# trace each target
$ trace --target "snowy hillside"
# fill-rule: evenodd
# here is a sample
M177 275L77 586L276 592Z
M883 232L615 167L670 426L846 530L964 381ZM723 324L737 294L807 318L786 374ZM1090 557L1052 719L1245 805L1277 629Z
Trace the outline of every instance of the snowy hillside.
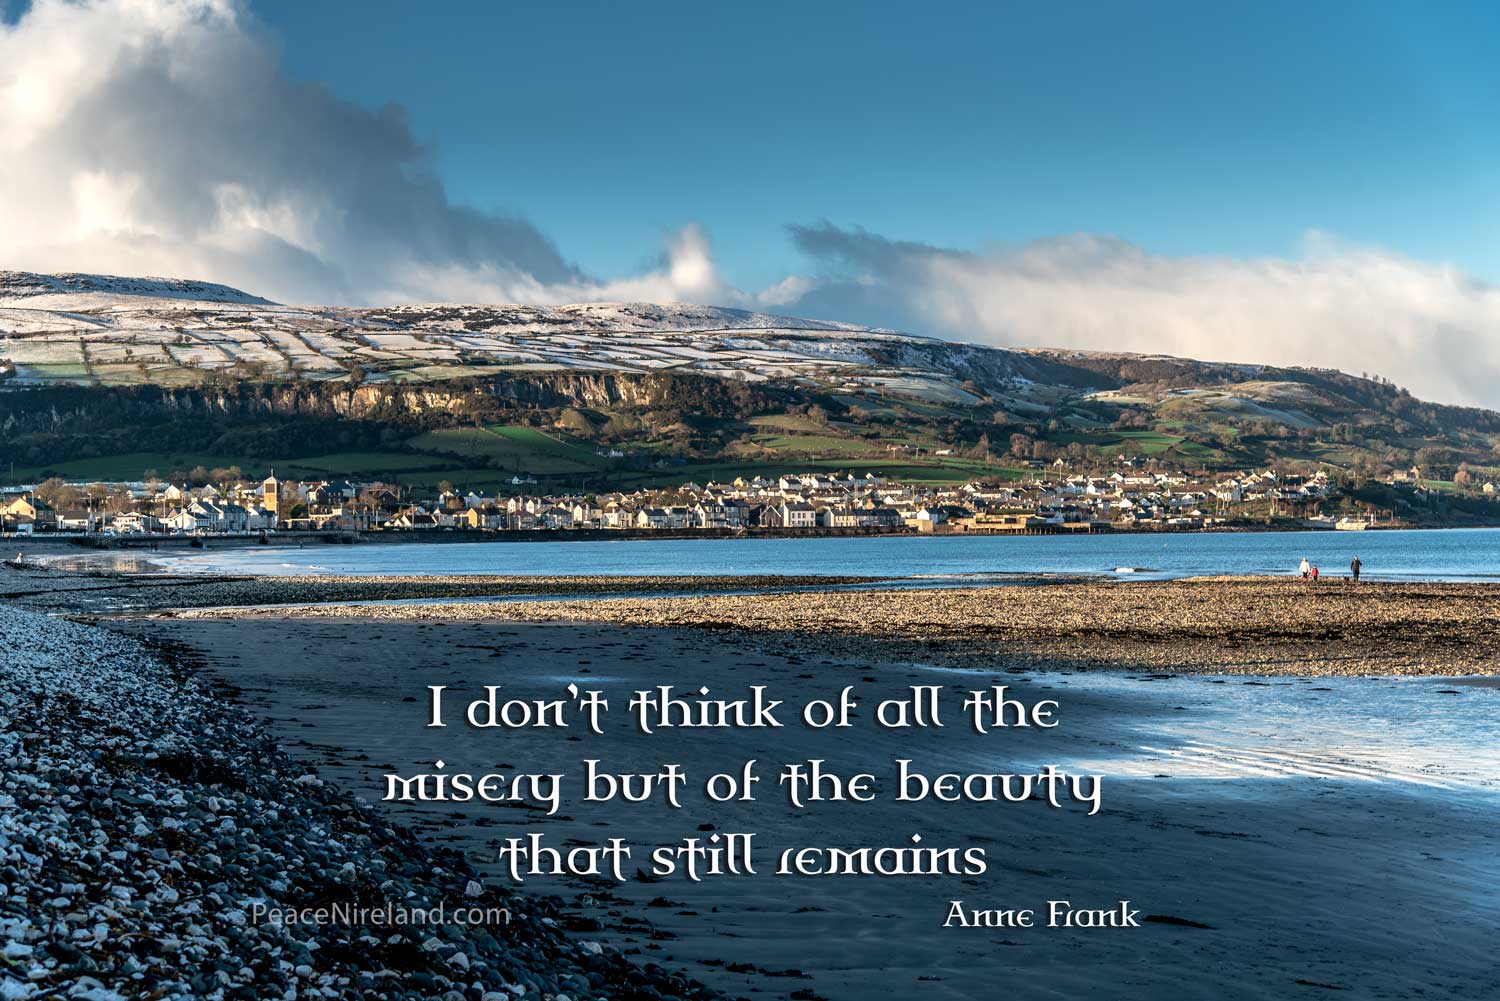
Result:
M598 413L573 413L593 430L615 418L614 406L647 408L633 417L646 440L708 460L761 461L808 455L867 459L911 447L912 437L976 450L984 439L1086 455L1089 448L1175 455L1179 461L1260 461L1276 454L1310 462L1377 462L1440 442L1459 461L1490 468L1500 444L1500 414L1420 403L1392 384L1333 372L1096 351L991 348L841 323L698 305L609 303L551 306L436 304L362 308L282 306L225 286L186 281L0 272L0 453L23 470L103 454L223 449L227 432L236 456L244 455L239 427L256 427L267 406L278 407L266 449L305 449L319 422L343 421L340 439L373 450L385 449L388 430L365 418L396 406L428 431L444 430L451 409L510 422L496 401L550 399ZM759 399L759 412L735 402L701 429L682 419L696 403L715 397ZM784 397L840 415L836 422L787 425L775 401ZM723 385L693 385L650 375L679 374L774 385L771 393L722 393ZM429 385L457 379L488 379L492 394L461 387ZM216 408L213 422L176 419L199 405ZM430 439L413 438L451 458L453 438ZM110 394L73 392L72 386L124 387ZM145 408L127 419L113 403ZM142 385L184 392L134 392ZM1350 427L1363 444L1351 452ZM365 417L346 421L358 403ZM442 419L429 427L428 408Z
M356 376L367 381L430 381L511 371L564 370L643 372L674 370L748 381L787 380L855 391L865 389L951 402L973 401L961 383L977 375L988 385L1025 372L1026 356L843 323L792 318L718 307L635 303L596 303L551 307L508 305L403 305L368 309L282 306L221 285L188 281L0 272L0 368L12 386L58 383L117 385L147 382L174 385L199 381L210 371L227 370L241 378L336 380Z
M0 306L23 305L32 308L61 309L87 309L107 305L124 297L142 297L200 302L270 305L270 301L224 285L179 279L121 277L70 273L54 275L44 275L25 272L0 271Z

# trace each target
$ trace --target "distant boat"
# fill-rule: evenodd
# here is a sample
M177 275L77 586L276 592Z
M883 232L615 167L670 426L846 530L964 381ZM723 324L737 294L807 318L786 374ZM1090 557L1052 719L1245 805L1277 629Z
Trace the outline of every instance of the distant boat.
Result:
M1370 527L1370 521L1363 518L1353 518L1345 517L1340 519L1334 524L1335 529L1342 531L1363 531Z

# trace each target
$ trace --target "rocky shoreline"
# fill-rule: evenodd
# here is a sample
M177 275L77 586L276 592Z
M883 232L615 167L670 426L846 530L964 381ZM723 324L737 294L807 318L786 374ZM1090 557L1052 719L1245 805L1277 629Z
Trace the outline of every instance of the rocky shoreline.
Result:
M1064 670L1137 670L1259 675L1464 675L1493 673L1500 653L1500 587L1482 584L1309 582L1282 578L1200 578L1157 582L1072 582L1008 588L811 591L775 594L389 606L370 608L311 606L258 613L233 609L184 612L187 616L224 617L257 614L333 617L369 616L382 619L572 621L720 631L750 643L791 642L811 649L891 659Z
M591 942L578 900L520 894L487 882L461 853L433 847L283 753L246 712L170 651L93 626L0 604L0 762L0 931L3 935L0 1000L63 997L113 1001L129 998L441 998L445 1001L695 1001L721 996L699 982ZM1229 674L1485 674L1499 653L1500 588L1488 585L1324 582L1260 578L1121 583L1080 581L989 588L828 590L826 584L865 578L621 578L617 577L161 578L83 576L28 568L0 571L0 598L74 613L132 602L186 619L290 617L360 621L569 621L709 632L711 641L818 652L845 661L950 663L1001 670L1105 670ZM256 910L337 905L364 909L503 908L510 922L469 925L276 924L255 920ZM479 602L356 607L312 602L536 593L606 595L588 600ZM675 591L750 590L759 586L775 593L644 597ZM224 607L302 600L296 608Z
M439 576L315 575L255 576L185 575L51 569L44 563L29 563L20 568L9 565L10 598L31 607L85 612L106 606L112 611L269 605L551 595L665 594L686 592L828 587L877 583L885 578L856 576L729 576L487 575Z
M288 757L241 710L163 652L101 629L0 605L0 633L6 640L0 675L0 928L4 938L0 998L64 997L106 1001L128 998L440 998L457 1001L705 998L717 996L698 983L565 934L568 915L559 899L516 895L486 884L461 854L430 847ZM483 909L497 920L475 924L277 923L255 919L269 910L326 907L360 908L367 914L444 907L448 913Z

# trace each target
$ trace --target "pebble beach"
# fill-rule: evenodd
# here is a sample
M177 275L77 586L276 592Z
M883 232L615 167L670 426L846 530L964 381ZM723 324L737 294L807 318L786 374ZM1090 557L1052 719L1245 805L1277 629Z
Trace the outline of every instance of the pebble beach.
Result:
M71 573L28 566L0 568L0 716L0 874L1 998L441 998L445 1001L664 1001L756 993L801 999L867 997L896 970L915 991L942 1001L982 996L988 940L954 943L898 885L800 887L790 903L784 886L634 887L607 898L586 884L514 891L487 860L493 816L404 814L370 798L370 762L473 754L471 742L429 749L402 696L436 679L471 685L489 676L542 692L574 672L613 685L690 678L724 689L775 676L783 687L853 678L893 686L948 665L1046 689L1079 670L1111 672L1136 685L1186 675L1265 675L1322 699L1319 675L1473 675L1493 670L1500 590L1483 585L1208 578L1169 582L1013 581L1003 586L897 590L867 578L776 577L278 578ZM1112 809L1088 826L1026 813L945 815L950 836L997 838L1023 857L994 887L1040 899L1058 879L1105 897L1152 891L1157 922L1146 941L1161 964L1131 974L1139 990L1155 990L1203 955L1214 956L1218 997L1260 998L1307 979L1365 990L1384 980L1450 997L1495 987L1467 935L1471 881L1488 882L1491 840L1472 825L1478 811L1444 783L1491 788L1487 758L1464 766L1353 761L1351 748L1308 749L1295 758L1187 743L1113 789ZM1066 703L1087 745L1066 753L1130 758L1149 719L1170 744L1177 712L1220 713L1223 701L1210 676L1146 706L1134 694L1074 694ZM1395 939L1364 925L1333 928L1311 919L1333 896L1373 915L1357 881L1372 866L1393 874L1452 957L1447 969L1400 966ZM382 911L482 907L507 919L478 924L267 923L258 913L334 905ZM1282 777L1276 788L1225 783L1203 803L1184 801L1169 779L1183 755ZM1068 985L1083 995L1100 988L1139 946L1124 939L1096 944ZM1347 679L1322 684L1426 684L1403 700L1460 700L1465 713L1484 713L1489 687ZM941 834L938 818L879 810L859 819L864 836L894 841L918 827ZM1072 940L1040 937L1007 954L1018 969L1057 970ZM1257 917L1239 909L1265 871L1286 869L1289 881L1280 910ZM544 829L587 840L607 816L597 812ZM838 742L752 752L814 758L852 752ZM768 836L808 837L804 817L743 820L768 826ZM1159 879L1178 859L1194 859L1191 884ZM880 922L859 945L839 945L842 928ZM1431 821L1420 833L1398 823L1416 807ZM612 749L650 765L653 744ZM1357 841L1376 814L1393 834ZM542 760L559 749L540 741L516 758ZM1461 865L1430 872L1432 852L1459 857ZM1317 838L1291 821L1317 810ZM678 756L747 753L695 745ZM836 842L846 827L835 819L822 836ZM1307 935L1327 947L1304 956Z
M3 940L0 997L8 999L68 997L96 1001L142 998L438 998L467 1001L512 999L707 998L706 988L563 933L558 900L507 893L485 881L461 854L427 845L285 755L266 733L207 684L135 639L0 605L4 655L0 665L0 936ZM491 923L380 925L256 922L258 912L337 905L387 912L435 908L494 916Z

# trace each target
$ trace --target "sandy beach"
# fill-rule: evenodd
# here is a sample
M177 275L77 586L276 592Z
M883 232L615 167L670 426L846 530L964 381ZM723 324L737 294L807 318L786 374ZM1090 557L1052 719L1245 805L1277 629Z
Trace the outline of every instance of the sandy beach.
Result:
M458 848L498 882L495 850L504 837L540 830L560 844L619 836L642 846L717 831L757 830L767 845L895 845L917 832L930 844L982 844L995 864L983 877L913 879L752 877L699 883L538 879L527 887L565 896L570 924L636 958L690 971L735 996L848 999L892 996L955 999L992 998L1002 980L1009 997L1179 997L1186 981L1199 997L1276 999L1339 989L1365 997L1474 997L1500 990L1488 953L1500 867L1492 825L1495 761L1456 763L1438 747L1409 758L1378 758L1295 719L1324 707L1347 726L1355 709L1488 719L1496 691L1419 679L1280 680L1270 687L1206 678L1114 677L1101 689L1076 674L974 674L846 654L817 657L773 639L752 651L703 631L563 623L266 617L249 620L137 620L125 628L200 651L200 667L230 682L290 752L345 788L373 800L390 766L409 774L443 758L454 770L573 770L584 755L607 757L617 769L648 771L667 760L726 770L745 757L878 769L896 757L914 758L935 769L1028 768L1049 760L1109 772L1106 808L1094 818L1040 804L924 806L886 802L793 808L778 800L725 806L692 799L682 809L579 804L558 815L486 804L385 804L433 842ZM968 731L854 738L807 730L645 738L625 727L588 746L534 733L423 729L423 705L408 700L432 683L467 692L495 683L517 698L550 694L570 680L620 693L661 684L702 685L726 693L764 682L793 699L853 683L867 699L915 684L1008 684L1017 692L1059 698L1066 725L1057 733L980 737ZM1101 905L1128 898L1150 918L1139 930L955 929L941 926L953 898L988 907L1044 906L1049 898ZM1229 733L1256 706L1267 710L1254 734L1239 741Z
M1224 579L1137 583L1069 581L979 588L827 590L825 581L728 578L147 579L4 569L0 589L15 604L82 617L147 644L230 699L221 710L274 738L293 764L437 851L452 850L520 910L541 899L561 930L684 990L695 979L731 997L848 1001L888 995L958 1001L1006 994L1026 999L1177 996L1188 982L1205 998L1279 999L1339 990L1363 997L1479 997L1500 991L1489 953L1500 867L1492 819L1500 789L1493 683L1467 676L1489 671L1500 594L1488 586ZM1063 725L1049 732L807 730L641 733L619 726L586 744L547 732L424 728L427 685L476 696L489 683L520 699L552 697L572 682L622 697L657 685L704 686L727 697L764 684L793 702L854 686L864 704L925 684L964 689L1004 685L1020 699L1057 698ZM451 771L576 773L586 756L635 773L682 761L696 772L821 759L834 769L886 773L902 758L930 772L1034 773L1048 764L1103 777L1101 810L1092 817L1082 805L875 802L792 806L772 790L757 803L714 804L694 790L680 808L570 802L553 816L535 803L381 803L385 773L418 774L442 759ZM618 837L639 849L730 832L754 832L764 860L785 848L926 845L983 847L990 864L982 875L899 877L753 875L702 881L532 876L517 893L497 855L507 838L539 833L560 848ZM1141 928L944 928L951 907L1047 910L1054 899L1099 909L1129 900ZM348 606L383 592L394 603Z
M35 560L18 571L12 567L0 590L32 606L64 610L135 611L170 608L212 608L269 605L452 599L537 595L661 594L828 587L873 584L880 578L853 576L684 576L555 576L551 575L375 576L284 575L271 577L104 570L77 571Z
M814 651L859 649L866 657L923 659L962 665L1019 665L1056 670L1104 669L1275 675L1465 675L1491 672L1500 652L1500 587L1478 584L1308 581L1282 578L1199 578L1181 581L1045 583L985 588L808 590L789 584L797 593L608 598L569 601L390 605L361 610L360 614L382 619L468 621L488 620L601 622L618 625L712 630L757 644L769 636ZM208 609L180 614L201 617L275 616L340 617L351 613L332 604L273 610Z

